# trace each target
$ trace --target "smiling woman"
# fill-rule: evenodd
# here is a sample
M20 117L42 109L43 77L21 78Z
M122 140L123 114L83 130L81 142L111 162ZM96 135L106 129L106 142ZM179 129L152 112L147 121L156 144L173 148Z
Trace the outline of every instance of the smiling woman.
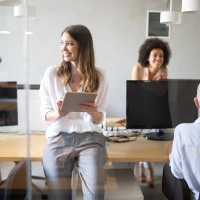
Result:
M162 41L161 39L155 38L150 38L152 39L147 39L140 48L139 52L138 63L133 67L132 76L132 80L153 80L166 79L168 74L167 67L166 67L169 62L171 55L171 51L169 46L167 42Z
M138 64L137 64L133 67L132 74L132 80L152 80L167 79L168 75L167 67L166 67L169 62L171 55L171 51L169 46L167 42L162 41L161 39L156 38L152 38L144 41L142 45L139 50ZM141 183L146 181L149 187L153 187L154 185L154 179L153 170L150 163L144 162L140 164L140 179ZM145 172L144 167L147 168L147 176L145 179Z
M105 138L102 133L102 129L97 125L103 121L103 117L102 113L106 112L107 102L108 85L105 72L101 69L95 67L94 58L94 53L92 37L90 32L84 25L74 25L66 28L61 35L61 50L63 54L63 58L59 66L52 66L48 68L41 83L40 92L40 97L42 101L41 110L43 118L49 126L46 132L47 140L43 156L44 169L47 180L49 191L49 200L60 199L72 199L71 184L72 171L75 164L81 176L84 199L91 200L89 199L97 200L104 199L104 173L103 168L106 159L105 142ZM97 96L94 102L86 102L78 107L84 112L77 113L71 112L62 112L61 107L63 100L63 96L68 92L96 92Z

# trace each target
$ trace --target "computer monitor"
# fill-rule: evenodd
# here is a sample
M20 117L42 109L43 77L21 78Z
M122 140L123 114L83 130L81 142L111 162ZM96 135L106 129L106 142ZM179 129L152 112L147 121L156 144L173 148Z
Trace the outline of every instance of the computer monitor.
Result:
M196 96L198 84L200 83L200 80L173 80L151 81L131 81L127 81L126 111L127 125L126 125L128 129L159 129L159 132L145 134L144 136L146 139L159 140L173 140L173 134L163 132L163 129L168 128L175 128L178 124L183 123L192 123L197 119L198 115L198 110L194 103L194 97Z
M14 126L18 125L18 121L17 102L17 82L0 82L0 127L9 126Z

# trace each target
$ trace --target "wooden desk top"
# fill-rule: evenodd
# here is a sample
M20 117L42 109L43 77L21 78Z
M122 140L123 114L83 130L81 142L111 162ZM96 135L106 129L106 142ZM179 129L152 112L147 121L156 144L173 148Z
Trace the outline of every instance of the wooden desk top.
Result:
M110 151L108 151L108 162L138 162L142 161L155 162L168 162L168 157L166 153L167 146L172 142L170 141L158 141L146 140L142 135L137 138L137 140L135 141L122 143L118 143L110 142ZM15 135L5 134L0 134L0 161L18 161L27 156L27 141L26 135L14 134ZM46 140L44 133L40 133L36 134L30 134L30 156L32 161L42 161L43 150L45 146Z
M143 137L143 135L142 135L138 137L136 141L126 142L122 143L118 143L110 142L110 151L106 152L108 153L108 162L158 162L168 162L169 160L167 153L166 155L167 147L168 145L172 143L172 141L158 141L148 140Z
M0 134L0 161L19 161L25 157L27 157L27 137L26 135L18 134ZM32 161L42 161L42 156L46 141L46 138L44 133L40 133L36 134L31 134L30 137L30 156Z
M168 162L169 160L168 156L166 153L168 145L172 143L172 141L160 141L148 140L143 137L143 133L142 135L138 137L136 141L126 142L122 143L118 143L110 142L110 151L106 153L108 153L108 162L141 162L145 161L150 162ZM109 125L112 126L115 122L120 120L124 118L108 118L105 120L109 121ZM126 126L126 122L122 124ZM120 124L116 124L117 127Z

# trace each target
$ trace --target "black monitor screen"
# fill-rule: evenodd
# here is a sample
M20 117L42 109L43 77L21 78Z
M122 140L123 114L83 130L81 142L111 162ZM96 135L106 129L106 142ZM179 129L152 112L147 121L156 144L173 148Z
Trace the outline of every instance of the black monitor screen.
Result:
M200 81L194 80L164 80L160 81L127 81L127 99L126 106L127 124L127 128L132 129L152 129L156 128L160 129L165 128L175 128L178 124L183 123L192 123L197 119L198 115L198 110L194 103L194 98L197 92L197 88Z
M18 125L18 121L17 106L17 82L0 82L0 126L7 126Z

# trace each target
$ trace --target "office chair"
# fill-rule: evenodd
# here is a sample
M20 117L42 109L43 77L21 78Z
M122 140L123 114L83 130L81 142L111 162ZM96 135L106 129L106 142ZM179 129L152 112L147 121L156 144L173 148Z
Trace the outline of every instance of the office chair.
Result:
M163 172L162 187L162 191L165 196L168 200L189 200L190 198L190 190L188 186L186 181L183 179L179 179L174 176L171 171L171 166L170 168L169 163L167 163L164 165Z
M2 184L6 187L0 189L0 199L3 200L24 200L27 194L27 166L30 165L30 158L24 158L15 166L9 174L7 180Z

